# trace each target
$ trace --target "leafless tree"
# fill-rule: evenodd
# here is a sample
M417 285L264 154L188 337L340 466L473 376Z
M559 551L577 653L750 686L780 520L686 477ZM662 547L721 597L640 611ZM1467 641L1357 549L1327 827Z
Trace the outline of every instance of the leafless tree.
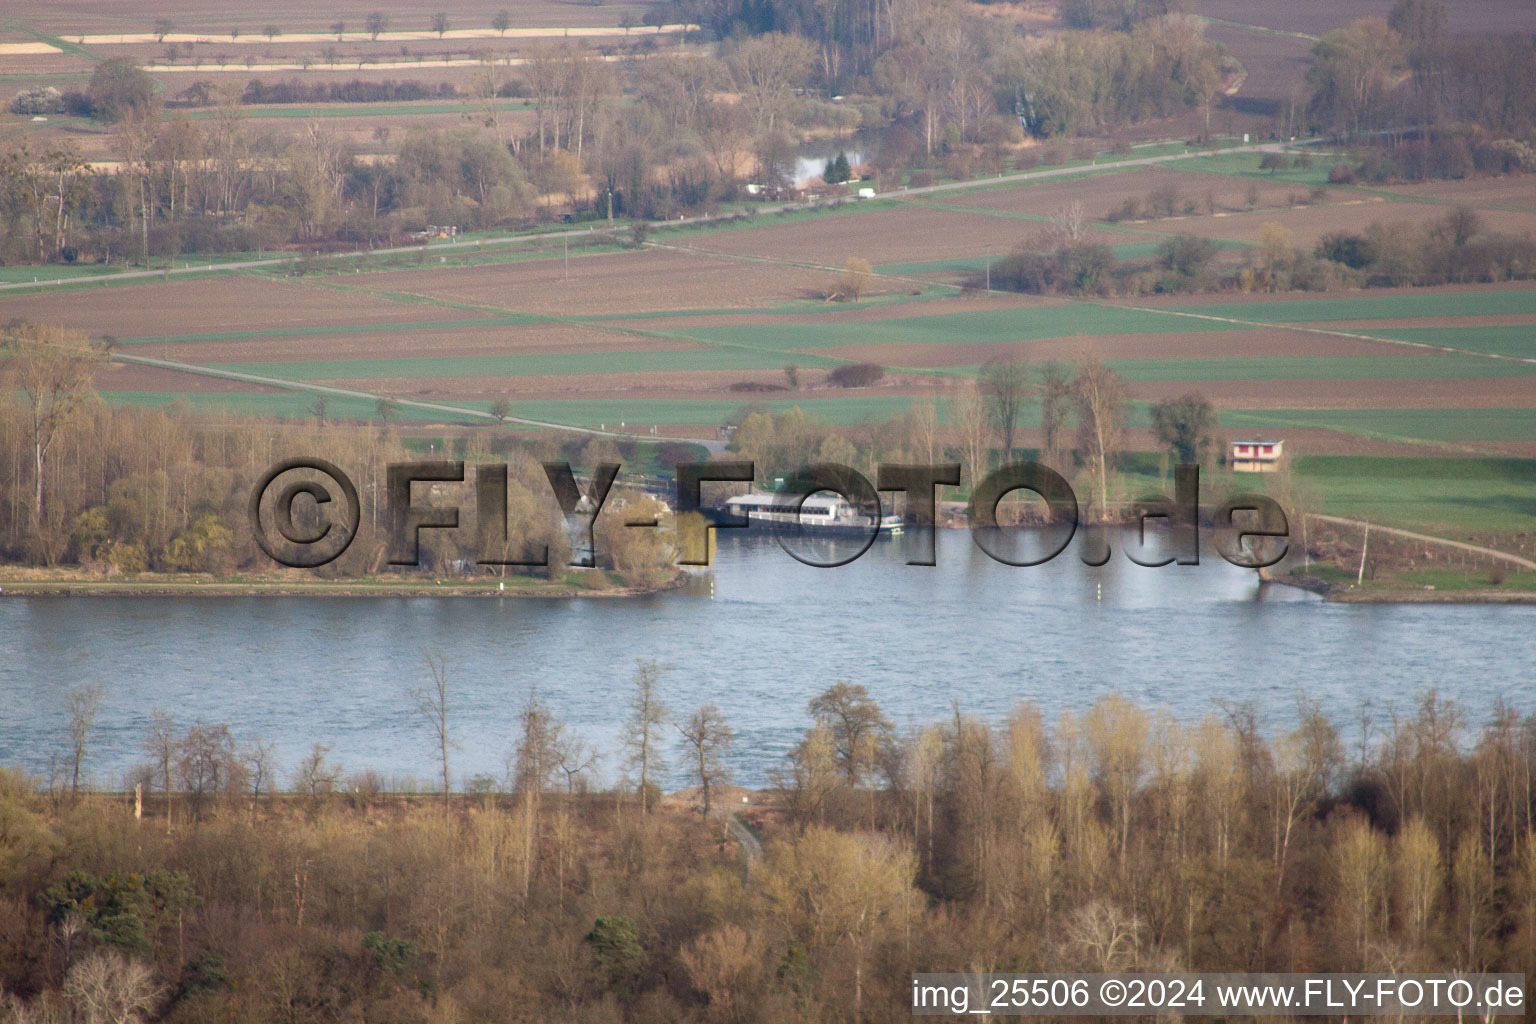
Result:
M87 684L72 689L66 696L66 707L69 717L72 764L71 795L78 796L81 771L86 754L88 738L98 716L105 694L105 689L99 684Z
M33 458L33 524L40 529L43 521L47 462L50 451L65 424L78 413L93 393L93 371L100 358L81 334L16 321L7 326L0 335L0 347L5 350L9 382L24 396Z
M1105 366L1096 356L1090 354L1085 356L1080 364L1074 390L1079 410L1080 443L1098 485L1100 518L1106 516L1108 507L1107 476L1118 454L1123 438L1126 402L1123 384L1117 374Z
M259 799L264 787L270 790L272 785L274 744L257 738L245 745L241 757L250 788L251 798L250 817L254 824Z
M312 808L317 807L322 797L334 791L343 773L341 765L326 761L330 748L316 741L309 752L294 769L292 783L295 790L307 793L310 797Z
M555 765L565 777L567 794L572 795L585 790L588 773L593 771L601 760L601 756L596 748L576 736L562 736L556 745L555 754Z
M712 791L715 786L728 783L730 776L729 769L722 764L721 757L729 747L735 734L717 704L709 702L697 709L685 724L677 727L685 742L693 772L699 780L703 804L703 814L708 816L712 808Z
M1016 428L1030 392L1031 376L1027 362L1014 353L989 360L980 370L978 382L985 397L990 417L998 432L1002 445L1002 456L1005 463L1012 458Z
M144 741L144 749L151 757L165 795L166 805L166 830L170 830L172 822L172 769L177 739L175 721L168 712L157 708L151 714L150 730Z
M450 801L451 784L449 751L454 745L449 724L449 690L446 663L442 656L427 652L424 657L431 676L431 686L411 689L409 693L418 713L429 722L440 759L440 767L445 812Z
M114 950L102 950L82 960L69 970L62 993L73 1011L73 1020L81 1024L139 1024L152 1016L163 992L154 981L151 968Z
M657 732L668 716L668 710L660 699L659 682L666 668L653 660L638 659L629 706L629 716L624 725L623 741L629 752L629 766L638 773L642 814L648 811L648 789L651 779L665 769L665 761L662 755Z

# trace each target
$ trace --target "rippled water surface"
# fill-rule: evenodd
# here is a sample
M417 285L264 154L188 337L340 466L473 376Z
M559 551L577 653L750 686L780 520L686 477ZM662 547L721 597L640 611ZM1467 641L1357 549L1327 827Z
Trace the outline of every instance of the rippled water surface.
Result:
M1269 728L1287 725L1300 695L1315 697L1347 733L1362 700L1406 710L1414 693L1432 686L1464 704L1474 724L1497 695L1535 712L1536 607L1330 605L1288 587L1260 586L1253 575L1208 556L1199 567L1143 568L1118 555L1102 569L1087 569L1069 554L1038 568L1013 568L990 561L963 532L941 533L937 568L907 567L901 545L882 543L851 566L826 571L798 564L770 541L725 540L713 572L686 591L641 599L33 598L0 600L0 762L43 774L68 741L63 694L78 683L100 682L109 689L87 767L102 784L115 785L144 755L138 749L152 710L162 707L184 721L229 721L237 737L273 740L279 765L294 765L313 741L325 742L348 769L372 767L388 778L433 778L432 741L405 693L428 680L423 651L444 654L450 671L456 776L503 775L519 706L532 688L576 731L611 751L636 657L667 662L663 699L679 712L715 699L738 731L730 759L740 782L757 785L806 726L808 699L838 679L865 684L899 726L944 718L953 706L998 721L1021 699L1080 711L1111 689L1190 721L1212 711L1217 699L1254 701ZM601 769L610 780L622 766L610 752Z

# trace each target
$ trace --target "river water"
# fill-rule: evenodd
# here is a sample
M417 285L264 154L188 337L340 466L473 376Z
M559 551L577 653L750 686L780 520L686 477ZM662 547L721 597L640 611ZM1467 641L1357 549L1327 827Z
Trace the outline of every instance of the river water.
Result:
M808 725L807 701L837 680L863 683L900 727L942 720L957 700L964 711L999 722L1017 701L1035 700L1051 718L1062 709L1082 710L1111 690L1190 722L1216 710L1216 700L1252 701L1270 731L1293 723L1298 696L1315 697L1347 736L1367 699L1379 723L1431 686L1461 703L1475 726L1499 695L1524 712L1535 712L1536 606L1330 605L1295 589L1267 584L1209 554L1199 566L1141 567L1118 553L1102 568L1086 568L1070 552L1042 567L1016 568L993 562L962 531L943 531L935 567L906 566L902 542L881 542L856 563L832 570L803 566L767 539L722 541L713 571L685 590L636 599L0 598L0 764L44 775L69 742L63 695L84 682L108 688L86 767L97 784L115 786L142 760L141 743L153 708L164 708L182 722L228 722L237 738L271 740L285 770L319 740L348 770L372 768L397 785L434 778L433 741L406 692L429 681L423 652L444 655L450 676L454 774L503 776L520 706L531 689L572 729L606 752L599 773L608 782L622 769L614 744L637 657L671 665L662 682L663 700L679 713L716 700L737 731L729 759L739 782L757 786Z

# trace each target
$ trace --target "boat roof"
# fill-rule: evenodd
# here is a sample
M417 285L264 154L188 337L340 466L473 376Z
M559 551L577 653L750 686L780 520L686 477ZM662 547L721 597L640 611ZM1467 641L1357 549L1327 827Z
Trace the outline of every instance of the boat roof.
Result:
M785 493L772 494L758 493L750 493L745 495L738 495L727 500L726 505L758 504L780 504L791 508L796 496ZM803 507L822 508L831 508L844 501L841 497L834 495L830 496L820 493L813 493L805 498Z

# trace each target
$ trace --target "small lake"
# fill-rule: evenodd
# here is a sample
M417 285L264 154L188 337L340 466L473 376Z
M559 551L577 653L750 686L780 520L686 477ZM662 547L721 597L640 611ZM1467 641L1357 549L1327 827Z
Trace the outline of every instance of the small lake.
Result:
M678 713L716 700L738 733L729 760L740 783L757 786L808 725L808 699L840 679L865 685L899 726L943 720L956 700L965 712L1000 722L1017 701L1034 700L1052 717L1063 709L1083 710L1111 690L1190 722L1216 710L1216 700L1253 701L1269 731L1289 726L1301 695L1319 700L1344 735L1353 734L1361 700L1371 701L1379 728L1390 706L1409 711L1415 694L1432 686L1461 703L1476 726L1496 696L1533 713L1536 606L1332 605L1206 555L1198 567L1142 568L1118 553L1102 568L1083 567L1072 550L1042 567L1016 568L993 562L961 531L940 531L937 567L907 566L902 542L880 542L852 565L828 570L801 565L769 539L724 539L713 571L685 590L638 599L0 598L0 763L43 775L68 744L63 695L73 686L96 681L108 689L87 765L97 784L116 786L137 762L152 709L165 708L181 722L229 722L238 739L259 737L276 743L278 764L289 768L318 740L348 769L373 768L398 784L412 775L431 787L433 743L405 691L428 682L424 650L445 656L450 674L455 776L503 775L520 705L532 689L574 730L607 752L600 773L611 781L622 766L613 749L636 657L668 663L662 697Z

